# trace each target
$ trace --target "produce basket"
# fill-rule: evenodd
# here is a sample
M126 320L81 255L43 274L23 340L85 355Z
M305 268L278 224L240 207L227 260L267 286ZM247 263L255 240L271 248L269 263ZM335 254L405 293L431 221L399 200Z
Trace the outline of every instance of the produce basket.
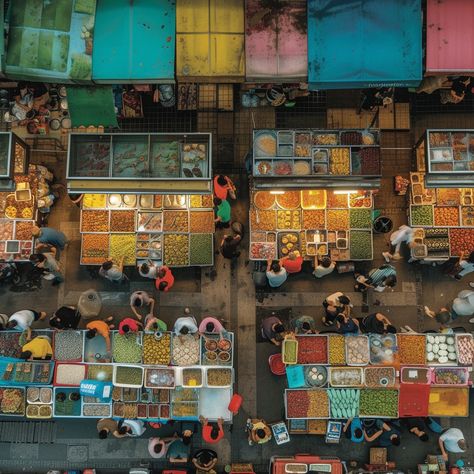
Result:
M431 373L432 369L425 367L402 367L400 379L403 384L429 385L431 380Z
M25 388L21 387L16 387L12 386L7 388L0 388L0 416L25 416Z
M362 368L356 367L329 367L329 383L332 387L336 387L340 388L345 387L359 387L363 385L364 381L363 371Z
M323 389L285 389L285 413L286 419L328 419L330 412L330 404L327 390Z
M214 334L206 334L206 337L201 338L201 364L206 365L233 366L233 337L234 339L233 333L226 333L224 339L220 339L220 335Z
M211 388L230 388L234 381L234 374L232 368L216 368L206 368L206 387Z
M472 367L473 362L474 358L474 339L472 334L455 334L457 350L457 357L459 365Z
M346 358L346 362L348 366L364 366L368 364L370 359L369 338L364 335L358 335L356 336L347 336L345 339Z
M82 381L83 380L87 379L87 369L88 367L84 364L60 363L56 363L54 374L54 379L53 383L55 386L68 387L79 387Z
M439 365L455 365L457 360L456 347L456 341L454 335L426 335L426 352L427 364L432 366Z
M115 365L113 373L113 385L118 387L141 388L143 384L144 371L143 367L135 365Z
M469 372L468 368L464 367L435 367L432 372L431 384L438 386L464 386L469 384Z
M332 388L327 390L330 402L330 418L345 419L358 416L359 410L360 389L332 389Z
M79 396L78 400L71 399L71 394L79 394L79 388L61 387L54 387L53 396L53 402L54 410L53 408L54 417L61 418L76 417L80 417L82 413L82 397ZM62 401L58 399L58 394L63 393L66 398Z
M360 393L359 408L359 416L369 418L398 418L398 405L399 393L397 389L371 389L367 388L365 389L361 389Z
M366 367L364 370L364 383L366 387L390 387L395 385L396 381L396 375L394 367Z
M282 359L283 363L288 365L297 363L298 345L298 340L290 337L285 337L282 344Z
M144 384L146 388L156 388L173 389L176 385L176 378L175 369L172 367L167 368L159 367L145 367L145 373Z
M370 352L370 363L376 365L385 364L389 364L393 363L396 357L397 351L397 342L396 335L392 334L381 335L375 334L369 334Z

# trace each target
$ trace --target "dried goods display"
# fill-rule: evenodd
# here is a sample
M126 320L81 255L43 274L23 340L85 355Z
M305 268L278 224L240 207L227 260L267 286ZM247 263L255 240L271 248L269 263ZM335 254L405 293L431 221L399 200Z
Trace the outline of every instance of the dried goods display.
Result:
M346 359L348 365L368 365L370 357L369 354L369 342L367 336L346 336Z
M56 387L54 393L54 416L63 417L77 417L81 416L81 406L82 402L80 393L78 388L72 388Z
M137 232L162 232L162 219L163 215L162 212L138 212L137 223Z
M108 404L83 404L83 416L88 417L102 418L103 417L110 417L111 413L111 406Z
M437 336L427 335L426 338L426 359L428 364L455 364L457 359L456 350L456 341L454 335L435 335Z
M143 382L143 369L140 367L116 366L115 371L115 383L118 385L137 386L141 387Z
M362 369L358 368L342 367L331 367L329 373L330 373L329 380L331 386L336 387L342 387L361 386L363 382L363 374Z
M113 167L112 176L117 177L142 177L148 175L148 141L147 137L133 136L128 137L122 136L113 137Z
M9 220L4 219L0 219L0 240L11 240L13 239L14 231L14 222ZM31 238L31 233L30 231L29 238ZM21 222L17 222L18 225Z
M214 213L211 211L198 211L190 213L190 233L213 233L215 229L214 217Z
M140 344L139 337L135 334L129 334L123 335L116 333L113 340L113 358L114 362L119 363L140 363L142 359L142 347Z
M326 367L317 365L315 366L309 366L305 367L304 371L305 381L305 385L309 387L315 387L317 388L325 386L327 383L327 371Z
M360 175L380 175L381 173L380 148L362 148L360 151Z
M198 364L200 360L200 340L189 334L185 336L173 336L172 341L172 362L174 365L185 366Z
M18 331L13 332L11 331L2 331L0 334L0 355L3 357L8 357L19 358L21 351L20 337L22 336L22 333Z
M401 373L400 381L403 383L427 384L430 383L431 369L427 368L413 367L403 367Z
M428 410L428 416L437 416L441 417L445 416L454 417L467 417L469 414L469 388L450 387L444 386L446 387L431 387Z
M299 250L299 234L296 232L280 232L278 235L278 248L279 252L278 252L281 257L287 256L291 251Z
M369 260L373 258L372 239L372 235L370 231L366 231L350 230L350 258L354 260Z
M20 240L32 240L32 228L35 222L31 221L15 221L15 239ZM9 240L9 238L2 237L0 240ZM5 226L5 230L4 232L8 231L8 226Z
M145 371L145 386L150 387L171 388L175 388L175 374L174 369L164 368L146 368Z
M105 210L83 210L81 214L81 232L109 232L109 211Z
M119 211L112 210L110 213L110 232L135 232L135 210Z
M461 203L461 197L460 190L456 188L436 188L436 202L438 206L459 206Z
M324 209L326 206L326 190L301 190L301 205L303 209Z
M397 351L397 340L395 335L391 334L382 335L376 334L370 334L369 338L370 350L370 362L373 364L388 364L393 362L395 358Z
M410 210L411 224L413 226L433 226L433 210L432 206L428 205L421 205L419 206L410 206Z
M320 389L313 389L309 390L286 390L286 406L287 418L327 418L329 415L329 398L326 390Z
M250 247L250 258L256 260L266 260L270 258L275 260L277 257L277 248L275 242L251 242Z
M364 371L364 382L367 387L372 387L391 386L395 385L396 380L395 373L395 369L392 367L367 367Z
M465 254L469 254L474 247L474 229L449 229L449 234L450 250L451 256L459 256L464 253Z
M81 238L82 244L82 251L81 262L84 264L102 264L109 256L109 234L83 234Z
M450 368L435 368L433 374L434 376L433 383L437 385L467 385L469 378L468 372L463 368L456 368L452 367Z
M434 206L434 225L442 227L452 227L459 226L460 222L459 221L459 207L444 207Z
M165 234L164 237L164 264L171 266L184 266L189 264L189 236L186 234Z
M197 417L198 413L198 403L186 403L174 402L171 407L172 417L182 418Z
M326 226L328 230L344 230L349 228L349 211L345 210L327 210L326 217Z
M95 365L88 365L87 375L88 379L93 379L101 381L112 381L113 369L112 365L104 365L99 364Z
M344 390L334 389L329 389L328 394L330 402L330 416L334 418L351 418L358 415L359 407L359 401L360 391L356 389L348 389Z
M337 194L333 191L327 191L327 207L330 208L347 208L348 206L348 199L347 194Z
M456 335L458 354L458 360L459 364L467 366L471 366L473 364L474 354L474 340L472 335Z
M426 362L426 337L422 335L407 335L399 334L397 336L398 344L399 360L402 365L424 365Z
M192 387L202 386L203 382L202 369L198 368L194 369L183 369L182 376L182 382L183 386Z
M83 201L82 199L82 204L83 208L106 208L107 196L106 194L84 194Z
M151 147L151 159L152 173L154 177L164 178L175 177L179 177L180 173L179 145L177 141L162 141L157 138L152 140Z
M302 210L303 219L303 223L302 225L303 229L325 229L325 221L326 219L324 210Z
M170 333L164 333L160 335L150 334L144 334L143 339L143 363L147 365L151 365L155 364L160 365L169 365L171 358L171 337Z
M398 418L398 391L394 389L363 389L360 391L359 410L360 416L371 417L375 417Z
M296 209L300 206L301 201L300 192L298 191L285 191L284 193L276 195L276 201L277 205L283 209L287 210L291 210Z
M0 414L11 415L24 415L25 411L25 393L24 389L16 388L0 388Z
M83 331L75 331L69 330L67 331L61 331L55 332L54 339L54 359L61 361L82 361L83 345Z
M189 261L189 265L213 265L213 241L214 237L213 234L190 234Z
M74 148L74 159L71 159L68 172L68 176L83 177L105 177L109 176L109 167L111 156L111 146L110 141L92 138L86 141L81 137L82 141L77 140L70 148Z
M467 226L474 227L474 207L472 206L462 206L461 209L461 225L463 226Z
M232 368L208 368L206 371L206 380L207 386L212 387L229 387L232 383Z
M268 191L257 191L253 196L253 201L256 207L261 210L267 210L272 208L275 204L275 198L276 196Z
M63 386L79 386L82 380L86 379L86 366L82 364L56 364L55 380L55 384Z
M250 222L252 230L271 230L276 229L276 213L273 211L263 211L255 209L250 209Z
M297 355L298 364L323 364L327 363L328 357L328 341L326 336L297 336L298 346L298 357Z
M337 145L338 143L338 138L337 134L333 133L313 133L313 144L316 145Z
M350 209L350 227L354 229L363 229L372 227L372 214L370 210L362 209Z
M330 157L329 174L334 175L350 175L350 152L349 148L334 148L330 150Z
M135 243L136 239L135 234L114 234L110 235L110 250L109 255L111 259L115 262L119 262L123 259L124 265L133 265L135 262Z
M163 214L163 232L189 232L189 226L188 211L172 211L166 210Z
M349 194L349 208L372 208L373 203L371 194L364 191L357 191L359 192Z
M272 131L268 130L269 131L261 131L255 132L254 137L254 152L255 156L260 157L272 157L276 156L277 146L276 133Z
M357 131L343 131L340 136L340 140L341 144L346 145L361 145L362 143L362 136L361 132Z
M283 230L286 229L301 229L301 212L298 210L289 211L289 210L283 211L285 210L277 210L277 229Z
M343 365L346 363L345 350L345 340L344 336L340 335L329 335L328 346L328 361L330 365Z

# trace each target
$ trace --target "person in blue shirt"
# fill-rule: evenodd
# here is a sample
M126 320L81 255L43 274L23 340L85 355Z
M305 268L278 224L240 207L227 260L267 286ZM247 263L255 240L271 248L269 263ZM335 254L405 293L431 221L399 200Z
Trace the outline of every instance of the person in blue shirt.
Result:
M382 424L381 431L380 435L376 438L378 446L383 447L395 446L399 446L401 441L401 433L397 427L391 423L383 422Z
M266 276L267 276L269 287L276 288L282 285L287 279L288 275L286 270L280 266L279 262L268 259L267 264Z
M356 443L360 443L365 440L364 431L360 418L349 418L345 423L343 427L343 432L347 438L349 438L352 442Z
M347 315L343 313L339 313L335 320L335 324L340 333L344 335L347 334L355 334L359 333L359 324L358 320Z
M59 257L60 250L64 250L66 243L67 245L68 240L65 234L55 229L47 227L43 227L33 226L32 233L38 243L42 244L51 245L56 248L57 252L56 254L56 258L60 258Z

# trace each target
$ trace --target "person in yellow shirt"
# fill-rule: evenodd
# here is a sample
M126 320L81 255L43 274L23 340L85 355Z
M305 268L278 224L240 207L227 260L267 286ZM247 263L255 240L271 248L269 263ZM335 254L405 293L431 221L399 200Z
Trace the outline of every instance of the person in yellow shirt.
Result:
M85 336L89 339L93 339L96 335L100 335L105 339L106 343L106 349L109 353L111 349L110 334L110 329L113 329L115 326L109 323L113 320L113 317L108 317L105 321L99 320L89 322L86 326L87 331Z
M51 359L53 352L50 341L49 337L45 336L38 336L22 346L22 351L20 355L20 359L31 360L38 360Z

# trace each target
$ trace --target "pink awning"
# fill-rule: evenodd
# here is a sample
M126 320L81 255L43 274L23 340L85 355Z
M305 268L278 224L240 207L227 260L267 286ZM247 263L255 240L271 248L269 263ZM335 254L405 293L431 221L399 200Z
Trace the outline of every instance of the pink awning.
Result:
M474 0L427 0L427 14L426 65L426 75L432 75L441 74L472 73L474 69Z

